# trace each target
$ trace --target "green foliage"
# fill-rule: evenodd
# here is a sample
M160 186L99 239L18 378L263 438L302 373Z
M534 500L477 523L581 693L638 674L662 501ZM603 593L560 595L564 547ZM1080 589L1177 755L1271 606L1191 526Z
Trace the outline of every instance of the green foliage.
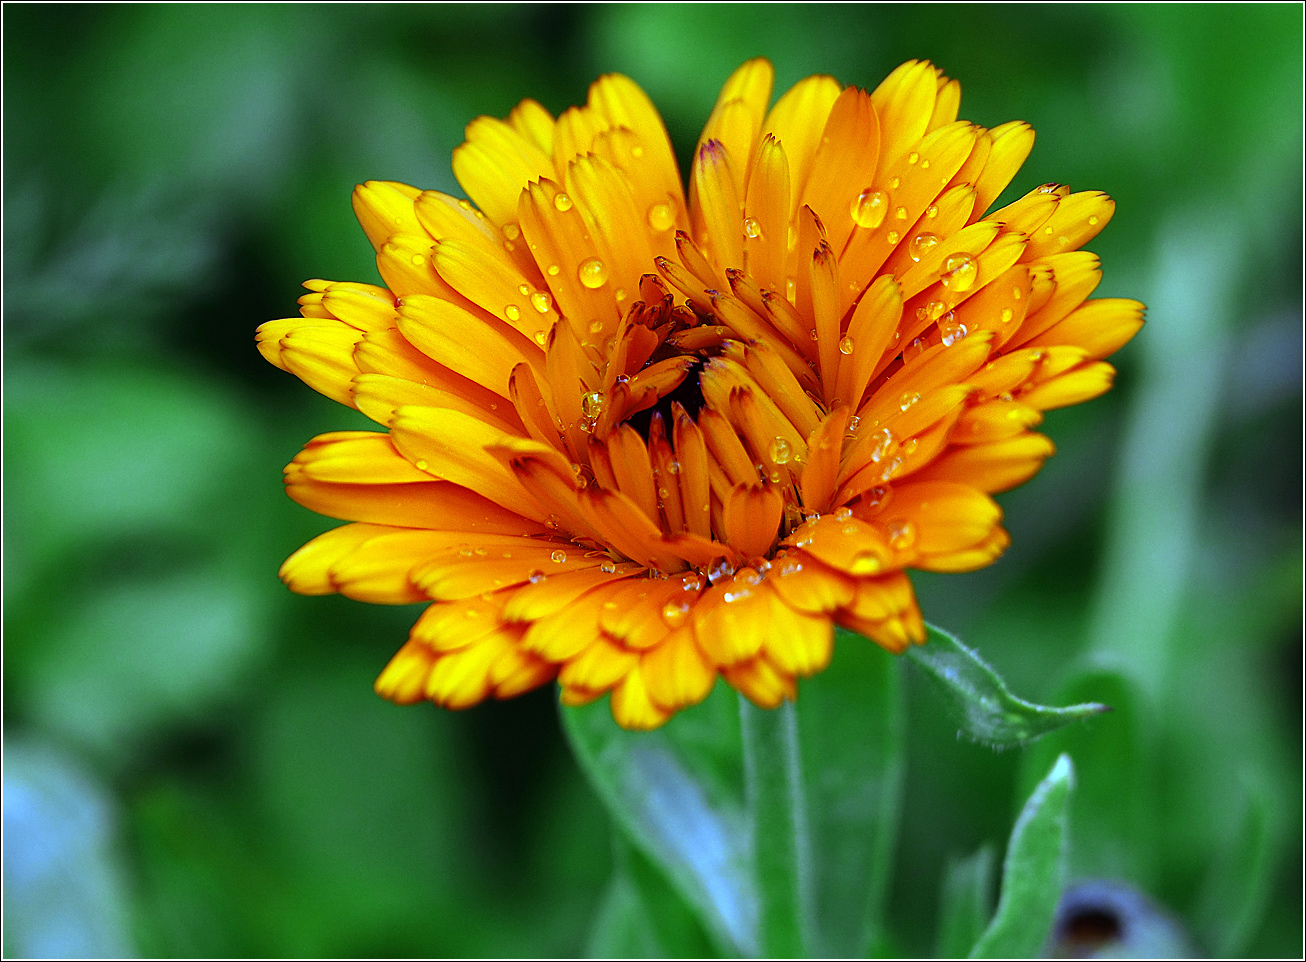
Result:
M1062 754L1025 804L1012 832L1004 861L1001 893L994 917L969 953L972 958L1030 958L1038 955L1050 932L1066 874L1065 858L1069 800L1074 786L1074 769L1069 757Z
M997 750L1026 744L1053 730L1108 710L1107 705L1088 703L1059 708L1037 705L1012 695L1003 680L976 653L945 632L930 626L928 644L907 649L906 657L925 672L944 694L961 728L959 734Z

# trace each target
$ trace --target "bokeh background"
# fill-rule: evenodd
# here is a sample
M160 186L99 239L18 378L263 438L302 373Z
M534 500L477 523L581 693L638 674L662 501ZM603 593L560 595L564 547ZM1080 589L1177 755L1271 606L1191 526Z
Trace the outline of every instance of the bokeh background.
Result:
M286 554L331 525L284 498L279 470L313 434L364 425L256 355L253 328L292 313L304 278L377 280L370 249L349 208L355 182L388 178L461 195L449 165L465 122L533 96L558 113L606 70L631 74L660 105L683 162L724 78L748 56L774 60L779 90L815 71L871 88L905 58L930 58L963 83L963 117L986 125L1028 119L1039 138L1012 194L1052 181L1110 192L1120 208L1093 247L1106 266L1100 293L1147 301L1150 323L1116 358L1121 374L1110 396L1047 417L1059 453L1033 482L1002 497L1015 543L1001 562L979 574L915 579L928 617L978 648L1025 698L1094 696L1094 678L1107 678L1126 703L1111 722L1035 750L1094 753L1073 817L1123 849L1071 864L1110 867L1183 924L1196 951L1291 956L1301 951L1302 677L1302 11L1298 5L1006 6L587 5L583 6L39 5L4 6L4 953L14 955L546 956L584 954L613 863L612 828L562 742L552 690L458 714L381 702L370 683L403 638L415 611L289 595L274 576ZM909 765L891 901L897 950L930 952L945 866L988 841L1002 845L1032 773L1031 751L1000 754L958 740L937 699L914 678L909 682Z

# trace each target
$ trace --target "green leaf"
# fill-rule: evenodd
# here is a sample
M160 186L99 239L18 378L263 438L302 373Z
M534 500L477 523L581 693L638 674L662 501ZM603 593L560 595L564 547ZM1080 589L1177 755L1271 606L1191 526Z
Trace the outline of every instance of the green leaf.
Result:
M722 954L756 955L758 951L758 905L750 848L748 817L744 805L742 753L736 695L727 685L721 684L703 704L680 713L660 730L646 733L626 732L613 721L606 700L561 711L563 726L578 761L621 828L636 848L664 872L677 892L696 911Z
M1074 785L1074 770L1069 756L1062 754L1056 761L1047 777L1042 781L1024 806L1012 832L1004 862L1002 889L997 911L988 927L969 953L971 958L1030 958L1038 955L1051 930L1065 877L1065 849L1068 801Z
M1249 780L1243 787L1243 811L1237 830L1218 854L1204 885L1196 916L1205 946L1216 957L1242 955L1263 919L1279 857L1275 843L1276 830L1271 793L1267 786Z
M994 847L987 843L968 858L949 862L944 880L941 903L939 929L935 955L939 958L961 958L968 954L983 932L993 910L992 884L995 858Z
M740 694L739 699L747 796L760 912L760 946L765 957L787 958L806 957L811 925L810 852L806 799L795 707L787 702L773 710L760 709Z
M701 958L711 954L712 946L693 912L670 886L661 872L619 835L614 838L614 870L586 945L585 956L592 958Z
M1013 695L999 675L972 650L947 633L930 625L927 645L910 647L904 655L937 684L955 710L963 734L973 740L997 749L1025 744L1065 725L1110 710L1106 705L1090 703L1058 708L1037 705Z
M1068 753L1076 760L1076 817L1070 831L1070 877L1127 879L1147 892L1154 889L1158 833L1156 805L1155 765L1149 743L1145 740L1139 693L1130 679L1113 670L1093 668L1077 672L1058 692L1059 701L1094 700L1109 703L1113 711L1047 735L1024 755L1019 782L1021 796L1031 791L1059 754Z
M808 825L813 848L812 875L815 926L810 950L817 956L849 957L866 956L883 943L889 878L897 836L904 777L904 710L898 659L853 632L838 629L834 657L828 669L803 682L797 708L808 808Z

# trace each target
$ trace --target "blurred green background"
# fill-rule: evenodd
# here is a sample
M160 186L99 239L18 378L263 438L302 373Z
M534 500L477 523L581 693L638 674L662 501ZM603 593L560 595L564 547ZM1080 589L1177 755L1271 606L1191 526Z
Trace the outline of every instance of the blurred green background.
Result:
M1302 12L1300 6L672 6L184 6L6 5L4 12L4 953L27 955L553 956L582 954L614 860L609 821L561 741L552 690L458 714L379 701L370 683L404 637L415 611L289 595L274 576L285 555L332 524L287 501L279 470L312 435L363 424L257 356L252 331L262 321L292 314L304 278L377 280L370 249L349 208L355 182L387 178L459 194L449 162L466 121L533 96L555 112L580 101L598 73L627 72L659 103L683 161L727 73L751 55L775 61L778 90L815 71L872 88L901 60L928 57L963 83L962 117L990 126L1018 117L1034 124L1039 141L1012 189L1017 195L1049 180L1111 193L1120 208L1093 248L1105 263L1101 294L1146 300L1150 323L1116 359L1121 374L1110 396L1047 418L1060 452L1034 481L1002 498L1014 544L1001 562L978 574L915 578L927 618L977 647L1025 698L1114 700L1117 713L1018 754L963 743L919 679L909 682L909 763L891 898L894 946L908 955L931 951L945 866L989 841L1002 845L1021 800L1058 750L1071 750L1082 773L1072 863L1077 874L1124 878L1182 921L1199 952L1293 956L1301 950L1302 478Z

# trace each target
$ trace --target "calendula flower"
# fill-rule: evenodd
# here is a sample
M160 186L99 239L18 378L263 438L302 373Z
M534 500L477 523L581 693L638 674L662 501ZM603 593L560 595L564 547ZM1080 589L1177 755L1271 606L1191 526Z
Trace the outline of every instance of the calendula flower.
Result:
M819 75L800 82L770 107L773 67L754 59L727 80L695 150L686 198L667 133L652 103L628 77L607 75L591 86L587 104L554 116L526 99L503 121L482 116L469 125L452 165L471 202L397 183L370 182L355 189L354 204L386 286L311 280L298 317L263 324L259 348L269 360L382 427L315 437L285 470L289 495L312 510L352 522L316 538L289 558L280 574L293 591L394 604L430 602L375 687L397 703L429 699L455 709L519 694L556 678L569 705L611 693L612 714L626 728L652 728L707 695L719 675L761 707L795 697L797 681L829 663L835 623L898 652L926 637L906 568L954 572L989 565L1009 544L993 494L1030 479L1054 448L1034 430L1044 410L1085 401L1109 389L1114 370L1102 360L1139 330L1143 305L1128 299L1085 300L1101 279L1097 256L1079 249L1110 221L1113 202L1051 183L985 216L1031 150L1034 132L1021 121L987 129L957 119L961 88L926 61L903 64L872 93Z

